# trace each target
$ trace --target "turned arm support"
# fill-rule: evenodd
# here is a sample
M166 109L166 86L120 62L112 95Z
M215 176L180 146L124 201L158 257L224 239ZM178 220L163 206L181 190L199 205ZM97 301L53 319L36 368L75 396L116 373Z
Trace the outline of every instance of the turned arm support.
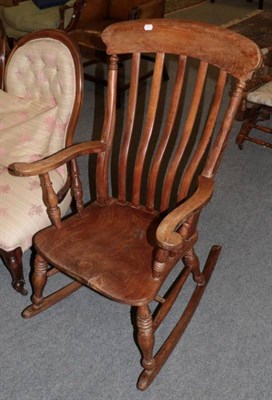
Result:
M93 154L99 153L105 151L106 146L103 142L99 141L91 141L78 144L76 144L64 149L57 153L42 160L30 163L21 162L17 163L14 163L9 166L9 170L13 173L18 176L28 176L41 175L53 170L68 162L77 157L82 155Z
M183 223L187 221L191 217L198 212L206 205L212 196L214 186L213 179L207 178L200 176L198 182L198 187L196 191L191 198L190 198L167 215L158 226L156 233L157 242L160 248L165 250L172 251L178 250L182 246L184 239L177 231Z
M99 153L105 151L106 145L99 141L91 141L70 146L51 156L42 160L31 163L14 163L9 166L9 170L14 174L18 176L34 176L39 175L40 177L44 203L47 209L48 214L52 224L56 226L57 229L61 229L61 212L59 206L59 197L55 192L50 179L49 172L68 162L71 162L71 187L73 195L76 201L76 207L79 214L82 215L83 211L83 197L82 186L79 177L79 173L76 161L76 157L83 155Z

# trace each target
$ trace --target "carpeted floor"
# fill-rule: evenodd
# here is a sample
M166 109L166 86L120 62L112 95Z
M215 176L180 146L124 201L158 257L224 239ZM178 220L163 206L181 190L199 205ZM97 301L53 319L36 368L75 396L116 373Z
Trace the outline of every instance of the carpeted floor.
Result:
M240 21L236 20L226 25L229 27L229 28L243 35L245 35L256 43L262 48L267 48L272 46L272 10L268 10L258 13L250 17L245 20Z
M209 248L214 243L222 245L223 249L216 269L198 310L181 341L151 387L144 394L136 390L135 383L140 369L140 354L134 342L129 308L107 300L86 288L81 289L67 299L36 317L27 321L20 318L20 312L29 302L29 296L23 297L14 292L10 285L10 277L4 266L0 263L0 400L208 400L271 400L272 386L271 380L272 372L271 354L272 346L271 296L272 278L271 266L272 186L271 168L272 164L272 151L247 142L243 151L238 149L234 141L241 124L236 121L216 181L216 189L213 199L202 215L199 227L200 239L196 248L202 263L205 259ZM104 99L102 89L86 82L84 105L76 133L76 141L88 140L100 130ZM221 24L220 4L218 0L211 12L203 12L204 3L199 5L201 11L197 13L198 6L184 10L188 19L205 18ZM248 14L254 6L244 0L227 0L226 2L238 5L235 10L224 9L224 22L232 20L238 9ZM84 184L88 187L88 158L82 159L80 163ZM49 290L56 290L67 279L56 275L49 284ZM24 274L28 280L31 251L24 254ZM157 332L160 339L166 336L166 331L164 327ZM175 307L169 317L169 322L175 321ZM182 295L176 307L183 306ZM31 292L29 281L26 288ZM118 110L118 119L123 111Z
M166 18L178 18L188 20L197 20L203 22L211 23L215 23L219 25L224 25L230 22L233 24L235 20L236 21L245 18L247 18L259 11L257 8L258 3L257 0L253 0L252 2L248 2L245 0L218 0L214 3L212 3L208 0L195 6L177 10L177 11L166 15ZM265 0L265 10L272 10L272 0Z

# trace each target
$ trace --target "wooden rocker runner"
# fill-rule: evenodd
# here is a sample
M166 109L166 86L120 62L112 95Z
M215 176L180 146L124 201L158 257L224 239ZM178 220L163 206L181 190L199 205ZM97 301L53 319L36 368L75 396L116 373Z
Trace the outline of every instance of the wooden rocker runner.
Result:
M236 113L240 103L245 83L262 61L259 49L253 42L233 32L207 24L158 19L123 22L112 25L104 31L103 38L110 58L106 109L101 139L72 146L46 159L31 164L17 163L10 168L19 176L40 175L52 226L41 231L35 235L34 243L37 253L34 267L32 304L24 310L23 317L28 318L46 309L79 288L85 285L111 299L136 308L136 328L138 344L141 350L143 371L138 380L138 388L144 390L149 386L162 367L183 333L196 309L209 281L220 252L220 246L212 247L203 271L199 268L199 261L194 249L198 238L197 225L201 211L212 197L214 186L214 177ZM126 117L122 134L115 142L120 144L118 156L112 154L114 135L120 135L121 124L115 124L116 97L118 60L117 55L132 54L128 104L125 111ZM61 221L56 197L47 172L65 164L69 164L73 193L78 213ZM196 287L181 317L177 317L177 324L157 354L153 355L155 332L170 310L187 279L192 274ZM82 199L82 189L76 160L77 156L96 154L96 200L84 207ZM154 53L156 57L154 73L146 100L146 112L143 112L143 104L138 102L138 81L142 53ZM43 292L48 276L56 271L60 271L75 279L71 285L44 298ZM175 75L167 83L161 80L166 54L172 54L176 61ZM165 297L158 292L173 268L181 269L181 260L185 266ZM118 184L116 196L112 196L108 176L114 176L115 171L109 172L112 164L118 157L117 178L111 181ZM229 96L229 89L226 85L228 75L237 79L237 85L225 108L222 100L224 96ZM194 58L190 76L192 93L181 94L185 88L186 68L192 66L190 58ZM211 72L214 90L204 95L206 79L210 79ZM158 308L153 315L150 310L150 304L154 301L159 301ZM166 86L170 82L169 95L165 95ZM56 269L48 272L48 264ZM162 110L168 114L162 119ZM198 65L194 76L197 59Z

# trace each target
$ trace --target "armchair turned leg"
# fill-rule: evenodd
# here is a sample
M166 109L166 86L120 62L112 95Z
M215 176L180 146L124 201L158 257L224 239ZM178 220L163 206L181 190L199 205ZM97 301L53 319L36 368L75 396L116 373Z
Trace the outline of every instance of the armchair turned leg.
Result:
M183 260L184 265L188 267L191 271L192 272L194 281L200 286L205 284L205 280L203 275L200 270L200 263L198 258L193 248L192 248L184 255Z
M137 337L138 341L142 354L142 365L144 369L144 375L149 374L155 367L155 361L153 355L153 349L155 340L154 338L153 323L153 319L148 305L144 305L137 308L137 324L138 332ZM146 388L147 384L146 380L141 378L143 374L140 377L137 385L140 390L144 390Z
M5 264L11 275L12 279L12 287L18 292L23 295L27 295L28 291L24 288L25 282L23 271L22 258L22 251L19 247L9 252L3 251L5 250L0 249L0 256L2 256Z

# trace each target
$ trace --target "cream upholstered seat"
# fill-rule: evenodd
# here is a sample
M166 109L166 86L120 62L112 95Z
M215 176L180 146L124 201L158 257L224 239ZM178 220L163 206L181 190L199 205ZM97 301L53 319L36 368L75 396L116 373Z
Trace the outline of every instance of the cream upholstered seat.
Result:
M11 175L8 170L8 166L15 161L21 161L30 162L50 155L71 144L76 123L80 109L82 94L82 72L79 54L71 41L64 32L52 30L34 33L26 36L17 44L10 56L5 69L5 91L0 91L1 113L0 136L0 253L12 275L14 289L24 293L24 280L22 272L21 253L28 249L32 244L32 235L51 223L41 196L41 185L39 177L20 178ZM60 168L50 173L50 179L56 191L60 192L67 183L66 169ZM70 195L68 190L63 199L61 207L62 213L66 212L70 204Z
M250 102L268 106L272 107L272 81L264 84L256 89L252 91L247 94L247 100Z

